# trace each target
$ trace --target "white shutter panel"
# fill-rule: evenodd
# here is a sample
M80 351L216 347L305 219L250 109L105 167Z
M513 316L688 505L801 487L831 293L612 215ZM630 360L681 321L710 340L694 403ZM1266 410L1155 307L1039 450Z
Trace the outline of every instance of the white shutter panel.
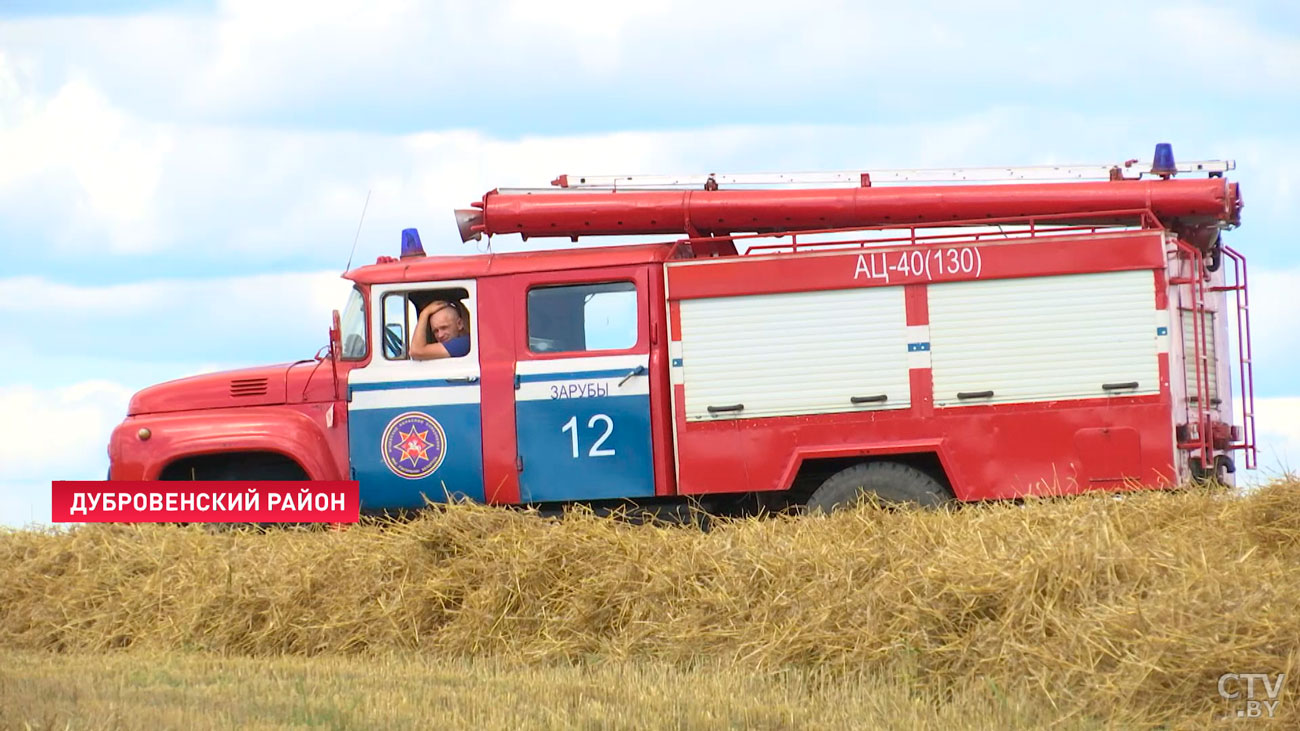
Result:
M933 284L928 287L932 362L935 404L942 406L1090 398L1112 395L1155 394L1159 391L1153 271L1130 271ZM992 397L959 398L959 394L972 395L992 391ZM1135 381L1136 388L1114 388Z
M1184 369L1186 380L1186 391L1189 400L1197 399L1197 376L1195 371L1196 355L1196 343L1194 329L1194 314L1189 311L1182 311L1182 340L1184 348ZM1212 407L1219 399L1218 384L1218 370L1215 316L1213 312L1203 312L1203 324L1206 348L1204 353L1207 357L1208 371L1208 391ZM1207 377L1204 372L1201 377Z
M742 418L903 408L910 406L904 295L901 287L888 287L683 300L680 304L686 419ZM708 406L722 407L743 405L743 409L710 414Z

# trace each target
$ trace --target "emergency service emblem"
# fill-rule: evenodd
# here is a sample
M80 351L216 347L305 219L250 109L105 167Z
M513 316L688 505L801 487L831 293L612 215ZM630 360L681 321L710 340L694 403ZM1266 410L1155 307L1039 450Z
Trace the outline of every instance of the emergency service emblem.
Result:
M392 419L385 429L382 439L383 461L392 472L407 479L420 479L433 473L442 464L446 451L446 434L438 421L421 412L406 412Z

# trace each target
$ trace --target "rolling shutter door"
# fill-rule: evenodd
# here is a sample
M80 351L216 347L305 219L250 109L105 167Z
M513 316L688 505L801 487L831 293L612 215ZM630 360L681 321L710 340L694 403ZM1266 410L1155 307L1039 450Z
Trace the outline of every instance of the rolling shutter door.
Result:
M1186 392L1190 401L1197 400L1197 376L1195 371L1196 353L1196 346L1194 330L1194 316L1192 312L1184 310L1182 314L1182 339L1184 350L1184 368L1186 380ZM1208 394L1212 407L1219 403L1218 382L1218 370L1215 317L1213 312L1202 312L1208 370L1203 376L1208 375Z
M686 419L746 418L904 408L910 405L904 294L901 287L889 287L684 300L680 304ZM712 413L707 407L738 407L744 408Z
M1159 392L1153 273L1148 270L934 284L928 288L935 405L948 406L1090 398L1118 395L1154 394ZM992 396L976 396L992 391Z

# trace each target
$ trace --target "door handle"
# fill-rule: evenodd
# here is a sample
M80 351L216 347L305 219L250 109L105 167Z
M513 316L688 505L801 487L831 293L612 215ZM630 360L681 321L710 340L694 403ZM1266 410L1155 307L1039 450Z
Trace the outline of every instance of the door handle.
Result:
M853 405L872 403L882 403L888 400L887 394L877 394L879 395L865 396L851 396L850 401Z
M646 372L646 367L642 365L639 365L627 374L618 384L620 388L628 381L635 376L640 375Z
M711 405L707 407L707 411L712 414L730 412L741 412L744 408L744 404L733 404L735 405L717 406Z
M448 383L458 383L471 384L479 382L479 376L466 376L464 377L455 377L443 379Z
M1128 382L1121 382L1103 383L1101 387L1104 390L1108 391L1130 389L1135 389L1139 387L1139 381L1130 381Z
M957 397L960 400L983 398L990 398L994 396L994 391L990 390L985 391L969 392L958 392Z

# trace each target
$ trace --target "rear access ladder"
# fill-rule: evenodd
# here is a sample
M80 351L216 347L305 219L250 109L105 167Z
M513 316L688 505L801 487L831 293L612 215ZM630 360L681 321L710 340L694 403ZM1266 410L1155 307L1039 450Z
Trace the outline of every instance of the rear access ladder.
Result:
M1246 262L1244 256L1229 247L1220 244L1214 258L1225 256L1233 261L1233 283L1210 287L1205 254L1201 250L1175 239L1180 253L1190 265L1191 275L1171 278L1170 285L1191 287L1190 303L1181 303L1180 315L1191 318L1192 348L1183 343L1184 358L1190 357L1194 377L1188 380L1187 406L1188 422L1179 432L1178 449L1199 453L1199 469L1193 468L1194 476L1212 476L1217 474L1220 460L1215 457L1216 446L1219 451L1243 450L1246 469L1257 468L1257 457L1249 301ZM1242 409L1242 426L1240 430L1219 421L1213 409L1217 404L1211 401L1211 379L1217 377L1209 345L1212 341L1207 331L1206 296L1212 292L1234 292L1236 298L1238 366Z

